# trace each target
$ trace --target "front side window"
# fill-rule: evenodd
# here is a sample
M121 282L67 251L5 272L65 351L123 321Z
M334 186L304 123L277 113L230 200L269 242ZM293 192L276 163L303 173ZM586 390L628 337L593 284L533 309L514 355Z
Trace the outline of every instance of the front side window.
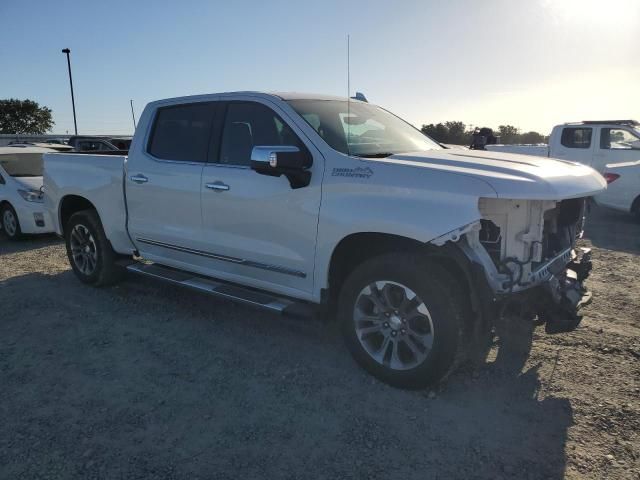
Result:
M274 146L278 145L295 146L301 149L305 148L297 136L285 122L279 118L276 113L264 105L254 102L233 102L228 105L226 116L223 127L219 162L223 164L246 166L250 165L252 149L256 146Z
M158 159L167 160L193 162L206 162L213 118L214 108L211 103L193 103L160 108L157 113L148 147L148 152Z
M350 155L364 157L386 157L392 154L441 149L439 145L421 132L396 116L377 106L359 102L349 102L341 100L308 100L292 100L288 102L292 107L307 123L313 127L329 146L338 151Z
M586 128L578 127L580 128L569 127L563 129L561 140L562 145L568 148L575 148L586 149L591 147L592 128Z
M600 149L623 150L640 149L640 136L626 129L608 128L601 128Z

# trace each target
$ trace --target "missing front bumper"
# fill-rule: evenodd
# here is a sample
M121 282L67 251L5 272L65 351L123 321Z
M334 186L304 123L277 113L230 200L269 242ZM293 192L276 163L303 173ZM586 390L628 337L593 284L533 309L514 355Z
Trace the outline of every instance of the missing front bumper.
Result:
M543 287L543 295L537 308L538 318L545 323L545 329L547 333L561 333L575 330L583 318L579 313L582 308L590 303L593 295L584 287L584 280L589 276L592 266L590 249L580 249L580 253L568 264L566 269L554 275Z

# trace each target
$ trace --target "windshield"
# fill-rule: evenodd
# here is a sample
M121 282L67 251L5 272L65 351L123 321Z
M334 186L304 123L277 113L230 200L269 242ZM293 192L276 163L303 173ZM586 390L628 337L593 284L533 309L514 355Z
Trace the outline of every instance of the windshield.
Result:
M365 157L384 157L399 153L441 149L438 144L404 121L380 107L360 102L349 102L341 100L291 100L287 102L302 116L334 150L350 155Z
M20 153L14 154L0 155L0 164L8 175L14 177L39 177L43 175L43 164L42 153Z

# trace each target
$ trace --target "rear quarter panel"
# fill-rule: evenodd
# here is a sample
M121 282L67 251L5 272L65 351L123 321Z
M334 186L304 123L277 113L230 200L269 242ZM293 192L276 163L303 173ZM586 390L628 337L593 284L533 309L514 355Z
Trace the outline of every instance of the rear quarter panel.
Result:
M126 156L74 154L45 154L44 161L45 204L54 220L56 232L62 235L62 226L60 220L60 208L62 200L69 195L74 195L84 198L94 205L100 217L107 237L111 242L114 249L120 253L129 253L133 251L133 247L126 233L126 213L123 189L123 170Z

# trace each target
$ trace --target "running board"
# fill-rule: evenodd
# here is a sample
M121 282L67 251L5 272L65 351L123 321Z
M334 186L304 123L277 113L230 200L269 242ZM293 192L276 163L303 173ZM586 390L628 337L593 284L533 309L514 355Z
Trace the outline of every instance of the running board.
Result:
M285 315L296 316L312 316L315 311L310 304L289 299L231 284L176 269L155 264L147 264L136 262L125 267L128 271L209 294Z

